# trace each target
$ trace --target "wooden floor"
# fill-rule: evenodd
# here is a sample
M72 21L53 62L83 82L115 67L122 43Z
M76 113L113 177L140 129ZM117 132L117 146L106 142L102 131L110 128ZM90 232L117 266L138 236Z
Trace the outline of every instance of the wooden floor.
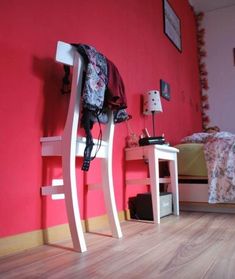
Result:
M88 251L82 254L71 251L72 244L70 240L52 245L47 245L16 254L0 258L0 278L6 279L11 278L23 279L46 278L76 278L80 279L101 278L114 279L163 278L186 279L211 278L216 279L235 278L235 214L181 212L180 217L172 216L162 218L160 226L145 222L126 221L121 224L124 236L122 239L115 239L101 233L90 232L85 235L88 246Z

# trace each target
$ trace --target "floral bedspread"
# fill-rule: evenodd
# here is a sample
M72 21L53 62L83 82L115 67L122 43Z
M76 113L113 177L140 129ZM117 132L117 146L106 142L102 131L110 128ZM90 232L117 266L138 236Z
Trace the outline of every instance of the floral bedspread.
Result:
M208 174L209 193L208 203L221 203L230 201L235 200L235 135L228 132L219 132L217 133L196 133L191 136L184 138L181 142L191 142L204 143L204 152L207 166Z

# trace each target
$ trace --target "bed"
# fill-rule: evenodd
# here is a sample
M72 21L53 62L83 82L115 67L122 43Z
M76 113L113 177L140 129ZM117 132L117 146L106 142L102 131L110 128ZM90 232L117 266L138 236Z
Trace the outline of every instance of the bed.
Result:
M235 212L235 135L228 132L219 132L215 133L196 133L190 136L183 138L180 144L175 147L179 149L178 158L179 186L179 193L181 209L191 210L212 211Z

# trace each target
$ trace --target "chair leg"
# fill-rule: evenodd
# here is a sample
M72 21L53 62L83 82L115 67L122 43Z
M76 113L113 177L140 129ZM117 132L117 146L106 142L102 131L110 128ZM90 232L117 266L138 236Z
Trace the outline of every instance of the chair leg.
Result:
M102 167L101 165L102 171L102 184L106 208L113 237L121 238L122 237L122 233L118 216L115 199L113 184L112 167L112 160L107 158L103 158L105 159L102 159Z
M79 208L79 204L78 200L76 183L75 166L75 157L69 155L69 154L65 154L62 158L63 174L64 186L65 200L69 225L73 244L74 250L79 252L83 252L87 251L81 220L80 215Z

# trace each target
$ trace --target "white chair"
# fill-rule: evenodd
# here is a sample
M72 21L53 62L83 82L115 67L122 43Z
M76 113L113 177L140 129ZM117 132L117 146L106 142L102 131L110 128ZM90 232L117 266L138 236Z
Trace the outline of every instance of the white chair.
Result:
M47 186L42 186L42 195L51 195L64 193L68 220L74 249L75 251L83 252L87 250L79 210L79 201L77 195L77 188L75 166L75 160L76 156L83 157L85 145L85 138L78 138L77 135L80 113L80 108L82 84L82 78L84 66L83 60L80 54L69 44L59 41L57 45L56 61L68 65L73 66L73 73L71 93L69 106L66 123L63 132L61 136L45 137L41 137L42 152L42 156L62 156L62 163L63 185ZM107 212L113 237L121 238L122 234L117 212L113 187L112 166L112 155L114 128L112 113L110 113L109 122L106 126L101 145L96 157L102 159L102 184ZM95 145L99 142L94 139L94 144L93 153L97 150Z

